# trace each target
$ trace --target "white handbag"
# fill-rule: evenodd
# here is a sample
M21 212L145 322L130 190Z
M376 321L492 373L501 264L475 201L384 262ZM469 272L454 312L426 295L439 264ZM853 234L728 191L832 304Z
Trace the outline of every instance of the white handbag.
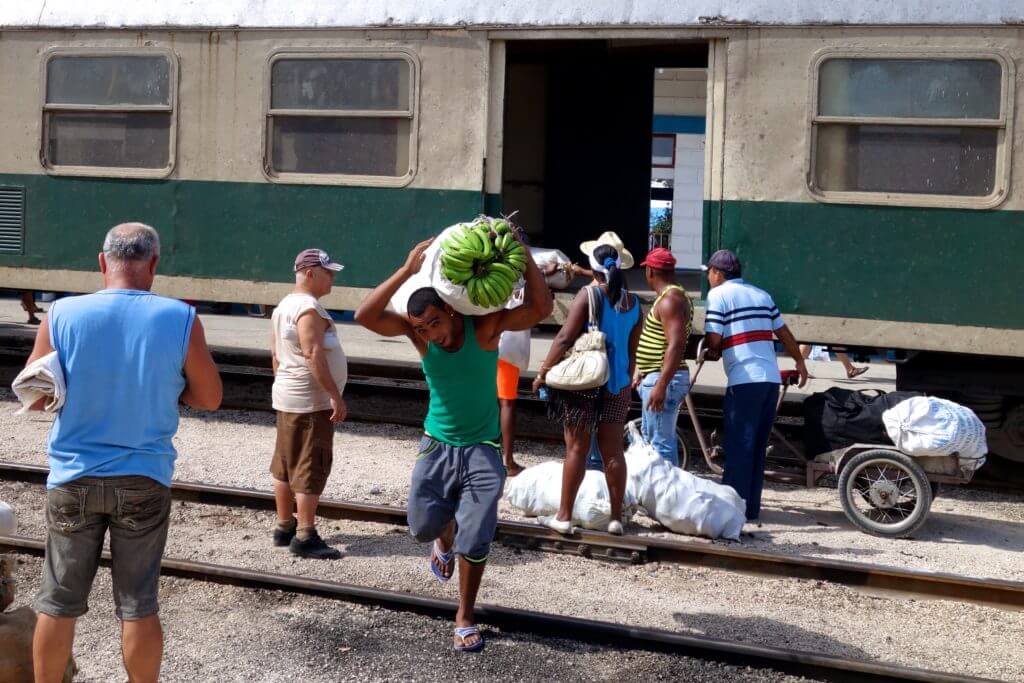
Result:
M588 298L589 316L587 330L577 339L572 348L561 361L550 369L545 376L544 380L547 385L556 389L575 391L589 390L602 386L608 382L609 368L606 347L606 335L599 330L597 316L598 293L596 287L586 287Z

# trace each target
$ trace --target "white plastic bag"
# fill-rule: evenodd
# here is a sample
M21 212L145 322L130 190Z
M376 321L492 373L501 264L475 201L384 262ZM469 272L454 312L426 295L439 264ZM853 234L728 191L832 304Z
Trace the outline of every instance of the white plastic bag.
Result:
M531 329L515 331L504 331L499 338L499 359L516 366L521 372L525 372L529 367L531 339ZM510 310L523 305L525 289L521 287L516 289L505 308Z
M5 502L0 501L0 535L12 535L16 533L17 527L17 519L13 508Z
M527 516L553 515L558 512L560 501L563 464L559 462L549 461L526 469L509 481L505 495L509 504ZM611 517L610 502L606 480L602 472L587 470L575 500L572 515L574 524L590 529L606 529ZM630 516L637 503L627 493L623 503L624 516Z
M673 465L659 455L652 446L645 442L631 425L632 443L625 453L627 468L627 497L634 499L649 515L673 532L715 538L738 540L745 521L746 504L733 488L694 475Z
M530 247L529 251L535 262L542 269L547 265L554 263L561 265L571 263L571 261L561 250L535 247ZM563 289L567 288L574 277L571 273L567 273L564 269L560 269L553 274L545 277L546 282L549 287L553 289Z
M976 470L983 464L988 450L984 425L972 410L955 402L935 397L913 397L903 401L883 413L882 419L887 433L899 450L914 456L946 456L957 453L964 464L973 463Z
M431 247L438 246L431 259L431 268L430 273L431 283L441 298L455 310L463 315L478 316L484 315L498 311L504 308L506 302L494 307L485 307L474 304L470 301L468 292L465 286L452 283L444 277L439 266L440 254L440 245L451 231L461 228L463 224L458 224L447 228L432 242Z
M507 331L502 333L499 339L499 359L516 366L522 373L528 369L530 359L531 331L526 329L519 331Z
M440 240L435 239L424 252L424 262L419 272L404 282L392 297L390 303L392 308L400 315L406 315L410 296L419 289L432 286L432 273L440 251Z

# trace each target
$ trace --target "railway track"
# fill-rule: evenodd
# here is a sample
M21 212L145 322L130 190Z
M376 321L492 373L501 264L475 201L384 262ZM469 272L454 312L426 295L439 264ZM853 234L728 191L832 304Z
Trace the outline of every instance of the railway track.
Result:
M865 590L891 592L922 597L974 602L1006 609L1024 609L1024 582L968 577L852 562L746 550L707 543L638 536L617 536L595 531L580 531L570 537L562 536L540 525L503 520L499 524L496 540L504 545L523 549L574 555L599 560L639 564L653 562L689 565L770 577L786 577L825 581ZM268 492L187 482L174 482L171 493L174 499L202 504L266 511L275 510L273 494ZM326 519L371 522L407 526L406 510L398 507L326 499L322 499L317 513ZM44 485L48 471L46 467L0 462L0 479Z
M475 611L478 621L505 629L631 649L652 650L735 665L768 669L828 681L880 682L885 681L923 681L938 683L987 680L950 673L788 649L726 641L616 623L489 605L478 605ZM164 558L161 564L162 575L268 591L282 591L371 605L397 611L410 612L448 619L454 618L457 602L417 595L331 581L264 572L233 566ZM0 536L0 551L43 556L45 544L39 540L13 536ZM109 552L103 551L102 562L109 566Z

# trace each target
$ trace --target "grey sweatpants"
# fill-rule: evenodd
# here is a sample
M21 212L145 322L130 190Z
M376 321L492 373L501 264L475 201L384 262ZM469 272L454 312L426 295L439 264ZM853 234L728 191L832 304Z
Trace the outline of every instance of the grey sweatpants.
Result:
M469 561L478 563L486 560L497 529L498 502L502 494L506 473L497 443L487 442L461 447L451 446L424 435L413 472L408 503L408 521L411 534L421 543L435 540L454 518L456 525L454 551Z

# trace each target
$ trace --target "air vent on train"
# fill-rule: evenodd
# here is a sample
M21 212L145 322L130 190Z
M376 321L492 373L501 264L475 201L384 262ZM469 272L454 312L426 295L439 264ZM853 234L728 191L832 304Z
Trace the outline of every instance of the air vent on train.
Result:
M20 187L0 186L0 253L6 253L19 254L23 253L24 239L25 188Z

